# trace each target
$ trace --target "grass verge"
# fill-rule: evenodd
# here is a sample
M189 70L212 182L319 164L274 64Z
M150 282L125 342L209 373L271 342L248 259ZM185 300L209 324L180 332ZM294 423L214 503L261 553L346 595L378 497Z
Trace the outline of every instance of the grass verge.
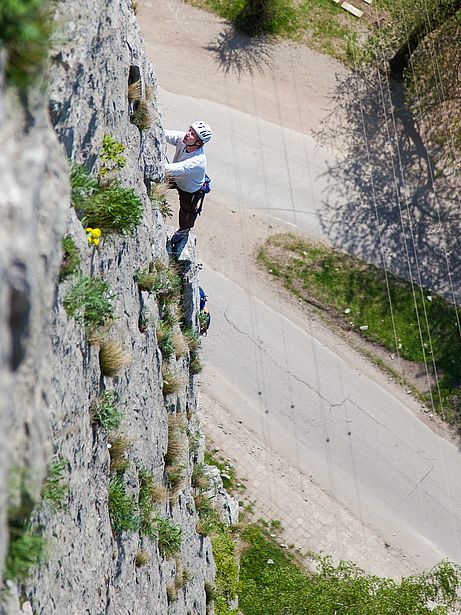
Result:
M423 288L412 286L408 282L349 256L322 245L310 243L292 234L273 235L259 251L257 260L276 278L297 297L325 310L347 329L356 331L366 339L386 349L392 354L414 363L425 364L435 380L435 385L420 393L420 399L426 401L450 424L461 427L461 358L460 311L442 298Z
M438 613L449 613L451 608L457 609L460 603L457 594L461 579L459 566L442 561L429 572L404 578L400 582L367 574L352 563L342 561L335 567L327 556L315 556L316 572L308 573L303 569L293 553L279 546L264 527L249 524L241 534L247 546L240 561L239 606L244 615L279 615L283 613L295 613L299 615L321 614L352 615L378 615L382 613L398 613L402 615L421 615L430 613L435 605Z

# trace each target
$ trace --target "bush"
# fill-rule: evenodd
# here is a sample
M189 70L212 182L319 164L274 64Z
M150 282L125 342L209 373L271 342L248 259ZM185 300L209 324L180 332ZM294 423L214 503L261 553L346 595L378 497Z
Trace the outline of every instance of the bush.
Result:
M173 465L184 458L185 455L188 448L188 442L185 433L185 424L181 415L170 414L168 417L168 438L167 451L165 455L165 461L166 465Z
M97 277L88 277L80 275L74 285L68 292L64 299L64 307L69 318L74 318L85 326L90 327L101 326L113 319L113 307L112 303L114 296L110 290L108 283Z
M153 116L146 101L143 100L138 103L134 112L130 119L131 123L138 127L141 132L150 129L152 125L153 121Z
M171 187L168 180L163 182L156 182L152 183L148 195L153 205L157 206L161 214L165 217L172 217L173 213L171 208L168 203L166 196L168 191Z
M137 568L142 567L149 563L150 562L150 558L146 551L145 551L141 549L137 551L135 558L135 564Z
M210 479L206 472L206 465L203 463L199 463L194 466L192 474L192 485L195 489L202 490L208 490L210 487Z
M104 390L101 400L95 401L91 408L91 414L93 422L97 423L107 431L116 431L120 426L122 416L120 411L116 408L115 404L119 398L116 391Z
M110 517L113 530L116 534L126 531L138 531L140 522L136 500L134 496L128 494L122 478L118 473L111 478L109 483L108 504Z
M298 11L290 0L245 0L244 7L235 19L235 23L238 28L250 35L292 33L296 31L299 25L299 20Z
M126 456L127 451L132 445L132 440L124 435L118 435L111 439L109 451L111 462L110 467L111 471L117 472L122 471L127 467L128 463Z

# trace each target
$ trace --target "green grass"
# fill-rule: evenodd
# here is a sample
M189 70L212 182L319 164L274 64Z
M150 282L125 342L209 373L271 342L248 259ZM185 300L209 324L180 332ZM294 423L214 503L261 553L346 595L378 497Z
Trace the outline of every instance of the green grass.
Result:
M434 361L438 375L438 389L434 388L432 393L435 406L449 422L461 425L461 395L458 390L461 380L461 340L458 325L461 312L442 298L424 289L417 287L413 290L408 282L389 274L387 283L384 271L321 245L311 244L291 234L273 236L259 251L258 260L296 296L326 306L347 327L357 330L363 336L407 360L418 363L426 361L430 370ZM368 328L360 332L360 326Z
M108 502L109 514L113 530L115 534L119 534L125 531L138 531L140 526L140 518L136 498L132 495L128 494L124 483L123 478L120 474L115 474L109 481Z
M159 551L163 557L170 558L177 554L180 550L182 542L182 532L181 528L173 523L170 519L158 516L155 521Z
M71 236L67 235L62 239L61 243L63 255L59 275L59 281L61 282L71 276L79 270L80 264L80 259L78 250Z
M329 615L335 613L339 615L381 615L385 613L397 613L401 615L428 615L433 612L429 606L432 602L439 607L438 613L447 615L450 608L460 607L460 603L456 593L460 586L461 570L457 565L442 562L429 572L412 577L403 578L400 582L367 574L349 562L341 562L335 567L328 557L316 557L317 571L309 574L301 567L292 553L281 548L269 535L265 529L251 524L243 532L242 536L247 546L240 561L239 606L244 615L278 615L285 613L300 615Z
M47 60L50 36L52 31L52 3L48 0L3 0L0 4L0 42L6 51L6 82L21 89L26 89L31 85L43 74L43 70Z
M112 303L114 296L110 290L108 283L97 277L87 277L80 274L75 283L67 293L64 299L63 305L69 318L74 318L86 327L90 327L101 326L113 319L113 307Z
M370 26L365 19L359 20L347 13L331 0L275 0L271 2L266 0L229 0L189 0L192 5L212 12L234 23L237 28L251 35L256 34L273 34L303 42L313 49L332 56L346 63L350 62L350 43L356 40L359 34L367 31ZM272 4L270 11L264 10L264 5Z
M227 615L236 611L231 611L227 602L233 600L237 594L239 574L239 570L236 557L235 543L230 530L224 523L220 528L212 534L211 540L212 544L213 557L216 565L216 570L214 594L214 603L215 615Z
M121 423L122 415L121 411L115 406L118 399L118 394L114 391L108 390L104 390L102 398L94 403L91 408L91 414L93 422L99 425L107 431L115 431L119 429Z
M57 459L52 465L42 487L41 494L42 499L52 511L63 510L65 507L69 491L67 484L64 484L64 472L68 464L68 459Z

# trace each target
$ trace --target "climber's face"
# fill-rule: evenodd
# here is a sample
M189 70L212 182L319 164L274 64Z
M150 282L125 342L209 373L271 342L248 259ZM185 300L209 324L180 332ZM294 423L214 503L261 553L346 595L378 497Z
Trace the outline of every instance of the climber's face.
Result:
M189 128L185 135L183 139L183 143L188 146L191 146L196 144L201 141L200 140L198 136L194 130L190 127Z

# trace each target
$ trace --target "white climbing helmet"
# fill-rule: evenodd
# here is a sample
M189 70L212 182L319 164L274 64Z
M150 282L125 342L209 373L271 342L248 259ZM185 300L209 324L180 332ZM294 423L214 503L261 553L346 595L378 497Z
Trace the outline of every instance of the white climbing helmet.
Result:
M212 131L209 125L203 121L196 121L191 124L191 127L196 133L203 142L203 143L207 143L211 139L212 135Z

